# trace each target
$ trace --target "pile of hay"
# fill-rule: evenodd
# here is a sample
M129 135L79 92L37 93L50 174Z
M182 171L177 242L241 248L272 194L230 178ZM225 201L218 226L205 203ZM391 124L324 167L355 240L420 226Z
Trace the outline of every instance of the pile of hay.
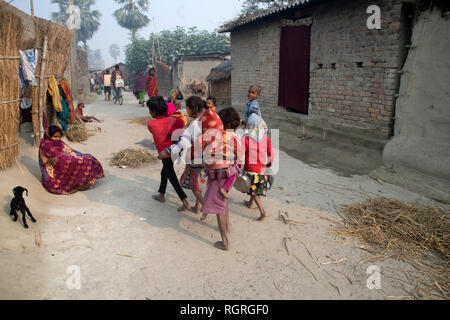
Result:
M125 167L129 167L136 168L146 163L151 163L157 161L157 154L151 153L146 149L142 148L129 148L112 154L111 166Z
M333 234L356 238L368 244L373 248L372 257L365 261L375 261L393 257L411 264L421 276L410 280L416 285L413 293L409 292L414 298L427 296L445 299L450 299L450 211L437 207L421 207L386 198L373 198L363 203L344 206L341 211L341 216L345 222L337 226Z
M88 138L88 130L85 123L80 119L78 117L77 120L73 123L69 123L67 128L66 137L67 137L69 141L76 142L82 142L87 140Z

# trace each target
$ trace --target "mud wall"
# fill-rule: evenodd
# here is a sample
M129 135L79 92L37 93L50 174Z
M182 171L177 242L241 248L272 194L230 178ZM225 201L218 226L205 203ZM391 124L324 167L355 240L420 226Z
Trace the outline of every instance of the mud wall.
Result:
M394 137L385 147L383 156L384 162L402 165L427 174L450 180L450 79L449 75L450 69L450 17L442 14L441 10L435 9L431 11L426 11L421 13L414 25L412 37L412 45L404 67L401 79L399 96L397 100L395 118Z

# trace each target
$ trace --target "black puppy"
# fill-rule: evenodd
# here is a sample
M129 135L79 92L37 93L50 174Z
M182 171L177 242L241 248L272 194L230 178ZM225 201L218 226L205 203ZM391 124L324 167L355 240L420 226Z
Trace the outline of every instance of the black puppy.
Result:
M19 186L13 189L14 197L11 201L10 207L11 207L10 215L12 216L14 222L18 220L18 215L15 210L19 210L21 211L23 216L22 218L23 224L25 228L29 228L26 222L26 213L28 213L29 217L30 217L32 222L35 224L36 220L32 215L25 203L25 201L23 198L23 192L26 191L28 197L28 190L22 187Z

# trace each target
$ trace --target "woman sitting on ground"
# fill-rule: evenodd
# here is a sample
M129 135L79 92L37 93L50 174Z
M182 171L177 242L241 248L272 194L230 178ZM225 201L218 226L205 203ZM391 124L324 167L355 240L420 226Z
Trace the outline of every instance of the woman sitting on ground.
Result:
M86 190L95 185L98 179L104 178L104 174L102 166L98 160L89 154L83 154L71 148L62 141L63 132L59 127L51 125L41 142L39 149L39 162L42 175L42 184L50 193L67 195Z

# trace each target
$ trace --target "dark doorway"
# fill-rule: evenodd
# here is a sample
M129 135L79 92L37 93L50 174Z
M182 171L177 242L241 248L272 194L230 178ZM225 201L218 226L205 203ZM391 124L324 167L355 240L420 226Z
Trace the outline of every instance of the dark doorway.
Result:
M311 26L289 26L281 28L280 52L279 87L278 105L295 110L303 114L308 114L309 88L310 49L311 30Z

